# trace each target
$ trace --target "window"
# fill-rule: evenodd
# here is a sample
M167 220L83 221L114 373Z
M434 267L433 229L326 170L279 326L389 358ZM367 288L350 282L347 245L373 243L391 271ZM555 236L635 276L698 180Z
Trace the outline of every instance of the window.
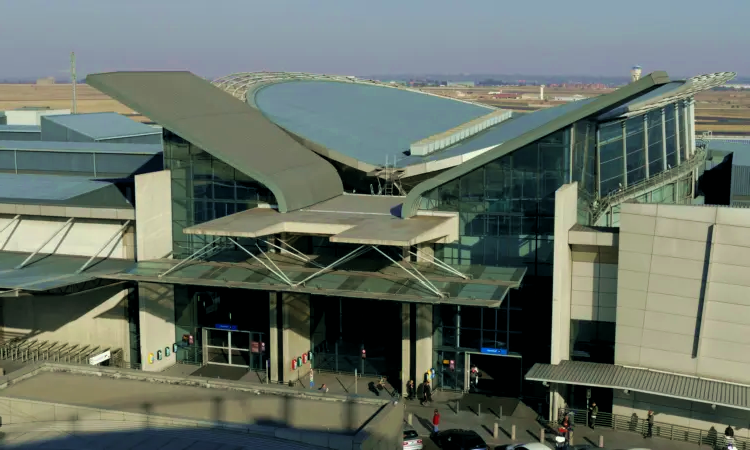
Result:
M626 157L627 175L626 177L628 185L633 185L645 179L646 169L646 157L644 145L644 122L642 116L637 116L626 121L625 127L626 131Z
M668 169L677 165L676 121L674 104L669 104L664 109L664 124L666 136L666 144L667 166Z
M663 142L662 115L660 110L648 112L646 116L647 126L649 176L652 177L664 171L663 148Z

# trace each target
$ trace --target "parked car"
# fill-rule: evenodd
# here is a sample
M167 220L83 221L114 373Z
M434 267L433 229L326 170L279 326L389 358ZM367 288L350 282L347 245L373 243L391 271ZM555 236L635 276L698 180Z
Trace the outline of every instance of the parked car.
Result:
M419 436L417 432L412 426L405 423L403 427L403 433L404 439L403 446L403 450L422 450L423 446L422 440Z
M550 446L537 442L533 442L531 443L527 443L511 445L506 446L504 450L550 450Z
M453 429L439 432L435 438L437 445L444 450L490 450L487 444L476 431L469 430Z

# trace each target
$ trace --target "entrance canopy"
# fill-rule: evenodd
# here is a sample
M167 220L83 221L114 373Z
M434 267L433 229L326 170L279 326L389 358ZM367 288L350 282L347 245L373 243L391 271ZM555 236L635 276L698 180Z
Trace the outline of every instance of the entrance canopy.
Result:
M0 289L32 291L46 291L89 281L99 278L106 274L118 272L132 267L134 261L126 260L104 259L95 260L88 257L84 257L54 254L49 255L8 252L0 252Z
M526 272L526 268L501 268L478 266L449 266L458 274L461 269L466 279L438 266L412 263L407 265L418 268L420 276L408 271L402 263L391 264L369 260L359 259L344 266L345 269L327 269L334 266L319 258L307 262L297 259L297 255L264 253L256 259L235 262L172 260L167 259L139 262L127 270L106 274L101 278L151 282L223 287L290 292L301 292L320 295L439 304L452 304L487 307L499 307L511 289L518 288ZM223 254L226 261L231 254Z
M572 361L563 361L559 365L543 364L535 364L525 376L525 380L627 390L733 408L750 410L750 386L657 371L606 364Z
M404 197L345 194L303 209L283 214L269 208L255 208L184 229L184 233L196 235L255 238L284 233L329 236L331 242L342 243L407 247L426 242L448 243L458 240L459 223L457 215L450 214L444 215L417 216L406 219L400 218L400 206Z

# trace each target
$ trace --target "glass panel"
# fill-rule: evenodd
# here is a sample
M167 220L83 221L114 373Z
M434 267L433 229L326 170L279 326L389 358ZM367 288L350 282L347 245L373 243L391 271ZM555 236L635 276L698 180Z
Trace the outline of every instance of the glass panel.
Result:
M250 352L236 349L232 349L231 352L232 357L231 360L231 364L233 365L246 366L250 366Z
M250 349L250 334L245 332L232 332L232 340L231 345L233 349Z
M666 144L667 164L668 168L677 166L676 130L675 121L675 109L673 104L671 105L667 105L664 109L665 114L664 117L665 122Z
M207 350L207 358L209 363L229 364L229 354L227 349L208 347Z
M636 117L626 121L626 145L627 179L628 185L633 185L643 180L645 176L646 157L644 147L644 125L642 117Z
M608 195L621 187L623 179L623 140L615 140L600 147L600 154L601 164L600 169L601 191L601 195Z
M662 172L663 170L663 144L662 121L661 110L649 112L647 115L648 137L649 176L652 177Z
M228 332L223 330L207 330L207 345L211 346L222 347L226 347L229 345L228 338Z

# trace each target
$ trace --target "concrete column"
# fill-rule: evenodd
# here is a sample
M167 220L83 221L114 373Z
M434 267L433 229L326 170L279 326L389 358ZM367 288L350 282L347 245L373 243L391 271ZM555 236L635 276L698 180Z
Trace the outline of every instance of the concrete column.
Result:
M270 381L277 383L281 381L279 371L280 363L280 359L284 359L281 353L279 338L279 311L278 297L280 294L276 292L269 292L269 337L268 341L269 363L270 368L269 373Z
M138 282L139 294L139 310L141 354L142 368L146 371L160 371L176 363L175 354L171 350L176 338L175 333L174 287L170 284L148 283ZM154 354L154 363L149 363L149 353ZM162 360L157 360L157 353L160 349L162 353ZM170 351L170 356L165 356L167 347Z
M577 197L578 187L576 182L562 186L555 192L554 253L552 322L551 363L558 364L563 360L568 360L570 355L570 329L572 266L568 234L570 229L577 221Z
M417 261L419 263L431 263L435 256L434 246L431 242L417 245L417 256L418 254Z
M172 252L173 239L171 177L171 173L168 169L158 172L154 172L135 176L135 196L137 207L135 212L136 240L136 255L138 261L158 259L163 258Z
M424 374L433 366L433 344L432 340L433 336L433 306L430 304L418 304L416 307L416 335L415 349L416 355L416 377L415 384L421 384L424 380Z
M407 381L412 378L411 369L411 316L410 314L411 304L407 303L402 303L401 308L402 338L402 353L401 376L401 389L402 395L407 395Z
M283 367L283 381L297 380L309 372L309 364L302 367L298 370L291 371L291 359L300 357L303 353L311 350L310 335L310 295L299 293L281 293L282 323L283 323L282 346L283 359L281 363Z

